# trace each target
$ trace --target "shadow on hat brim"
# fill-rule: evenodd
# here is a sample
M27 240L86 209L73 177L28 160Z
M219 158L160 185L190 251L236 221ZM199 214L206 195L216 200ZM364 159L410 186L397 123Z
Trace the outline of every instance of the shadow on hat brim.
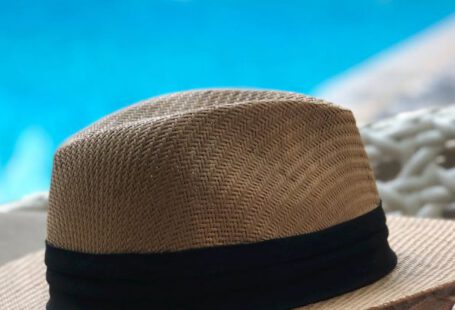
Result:
M404 217L387 216L390 233L389 241L398 258L398 265L390 274L375 283L349 293L301 308L314 310L319 309L358 309L385 308L423 297L437 291L455 288L455 221L408 218ZM0 268L0 309L43 309L48 299L48 288L45 278L44 251L40 251L28 255L20 259L8 263Z

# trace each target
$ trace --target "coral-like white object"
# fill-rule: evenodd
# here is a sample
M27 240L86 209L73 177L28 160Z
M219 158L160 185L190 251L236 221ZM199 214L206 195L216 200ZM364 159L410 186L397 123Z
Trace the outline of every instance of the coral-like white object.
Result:
M433 108L407 113L401 113L396 116L367 125L360 129L371 164L375 172L378 187L386 212L425 217L455 217L455 105L442 108Z

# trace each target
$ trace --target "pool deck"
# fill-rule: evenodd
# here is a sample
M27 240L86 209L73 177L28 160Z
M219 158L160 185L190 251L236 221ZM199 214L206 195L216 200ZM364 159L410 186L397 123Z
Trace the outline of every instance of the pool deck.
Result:
M383 52L324 84L318 89L316 95L332 102L352 109L359 123L363 124L404 111L413 110L433 106L441 106L455 103L455 14L438 24L398 45Z

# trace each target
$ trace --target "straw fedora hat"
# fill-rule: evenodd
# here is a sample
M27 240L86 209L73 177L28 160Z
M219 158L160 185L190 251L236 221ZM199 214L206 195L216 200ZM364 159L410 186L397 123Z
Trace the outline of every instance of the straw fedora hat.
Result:
M45 249L0 267L0 309L76 309L283 309L303 307L307 309L362 309L393 306L431 293L455 287L455 222L384 216L373 175L351 111L323 101L294 93L246 90L201 90L168 95L141 102L104 118L65 141L55 154L50 195Z

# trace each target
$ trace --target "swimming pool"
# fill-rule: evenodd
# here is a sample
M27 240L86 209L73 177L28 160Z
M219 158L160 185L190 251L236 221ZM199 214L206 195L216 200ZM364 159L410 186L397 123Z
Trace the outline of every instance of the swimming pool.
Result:
M109 112L141 99L164 93L192 88L233 86L271 88L311 93L320 83L455 12L455 0L376 0L248 1L233 0L203 1L67 1L45 0L41 1L19 0L1 4L0 18L0 203L17 198L30 192L48 189L52 154L64 138Z

